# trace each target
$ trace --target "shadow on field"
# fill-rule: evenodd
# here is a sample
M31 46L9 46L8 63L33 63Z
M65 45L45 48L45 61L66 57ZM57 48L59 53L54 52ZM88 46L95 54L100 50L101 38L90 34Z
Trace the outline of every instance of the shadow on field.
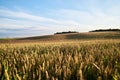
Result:
M78 40L81 39L120 39L120 32L116 32L110 33L112 32L106 33L103 32L103 33L96 32L98 33L90 32L92 33L82 33L76 34L66 35L67 40L68 39L73 39L71 40L78 39Z

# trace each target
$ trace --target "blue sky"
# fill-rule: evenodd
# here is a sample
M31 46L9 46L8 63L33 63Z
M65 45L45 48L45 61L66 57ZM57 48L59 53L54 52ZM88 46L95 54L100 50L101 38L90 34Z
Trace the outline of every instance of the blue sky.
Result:
M56 32L67 31L74 31L85 32L96 29L116 28L120 28L120 1L118 0L0 0L0 37L7 37L11 38L12 37L19 37L32 36L45 35L52 34Z

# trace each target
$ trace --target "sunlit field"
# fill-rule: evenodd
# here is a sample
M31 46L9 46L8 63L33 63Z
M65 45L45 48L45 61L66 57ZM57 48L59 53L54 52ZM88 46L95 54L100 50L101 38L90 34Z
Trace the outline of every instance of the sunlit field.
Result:
M120 80L120 0L0 0L0 80Z
M59 41L51 42L40 42L22 43L8 43L0 44L0 80L120 80L120 41L119 39L117 40L87 40L65 41L57 42Z

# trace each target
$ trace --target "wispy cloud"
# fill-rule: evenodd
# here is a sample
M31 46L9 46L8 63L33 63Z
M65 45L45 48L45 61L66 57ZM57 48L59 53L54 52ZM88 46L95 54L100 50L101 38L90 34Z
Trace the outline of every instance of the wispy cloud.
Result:
M59 31L63 31L72 30L76 28L73 26L78 25L80 25L77 22L69 20L59 20L51 18L39 16L34 15L24 12L14 11L6 9L0 9L0 34L6 35L7 34L11 35L12 36L14 35L12 34L17 34L19 36L21 35L22 37L24 33L24 36L35 35L53 34L55 32Z
M24 12L14 11L8 10L0 9L0 15L3 16L9 17L12 18L17 18L30 20L42 22L47 22L45 21L49 22L47 21L52 22L57 22L57 21L52 19L39 16L32 15Z
M0 26L1 27L2 26L6 27L4 26L16 28L22 26L20 27L24 26L22 27L32 26L36 26L40 25L45 26L49 26L47 27L54 25L52 26L57 25L63 26L72 25L78 25L80 24L75 21L71 20L59 20L51 18L44 17L28 14L30 13L21 12L17 11L13 11L6 9L6 10L4 9L0 9L0 16L4 17L2 18L0 18L1 21L0 22L1 23Z
M36 35L51 34L58 31L66 31L70 30L83 31L88 31L93 29L104 28L119 28L120 22L119 24L120 19L120 15L116 13L118 8L112 9L116 12L108 14L108 13L113 11L109 10L105 12L99 9L95 8L89 11L76 10L70 9L64 9L54 10L48 13L50 14L47 14L53 17L51 18L46 16L46 17L31 14L24 11L16 11L8 9L0 8L0 34L4 34L9 33L7 34L12 34L12 35L16 33L19 35L23 36L23 34L27 36L30 35Z
M56 11L55 14L58 14L54 16L58 16L62 18L62 19L69 20L67 19L72 20L80 24L81 25L91 26L91 28L95 28L94 29L98 27L99 26L100 26L103 28L117 27L116 26L119 28L118 24L119 25L120 25L119 20L120 20L120 16L116 15L112 15L112 13L109 13L109 14L106 12L102 11L98 9L96 9L89 11L84 11L76 10L67 9L63 9Z

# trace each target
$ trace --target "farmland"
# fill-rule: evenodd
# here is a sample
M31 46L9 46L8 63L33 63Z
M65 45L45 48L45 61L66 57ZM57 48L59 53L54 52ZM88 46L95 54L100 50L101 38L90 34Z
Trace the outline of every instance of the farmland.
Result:
M99 33L89 33L75 34L67 35L67 39L65 35L56 35L54 35L51 39L50 35L46 40L48 41L44 41L46 37L46 36L40 40L41 37L36 37L36 41L35 38L28 38L16 40L12 40L9 43L5 41L4 43L0 43L0 79L3 80L120 80L120 38L119 33L112 33L111 31L111 34ZM53 40L56 39L56 36L59 36L57 37L61 40ZM16 41L15 42L15 43L12 42Z

